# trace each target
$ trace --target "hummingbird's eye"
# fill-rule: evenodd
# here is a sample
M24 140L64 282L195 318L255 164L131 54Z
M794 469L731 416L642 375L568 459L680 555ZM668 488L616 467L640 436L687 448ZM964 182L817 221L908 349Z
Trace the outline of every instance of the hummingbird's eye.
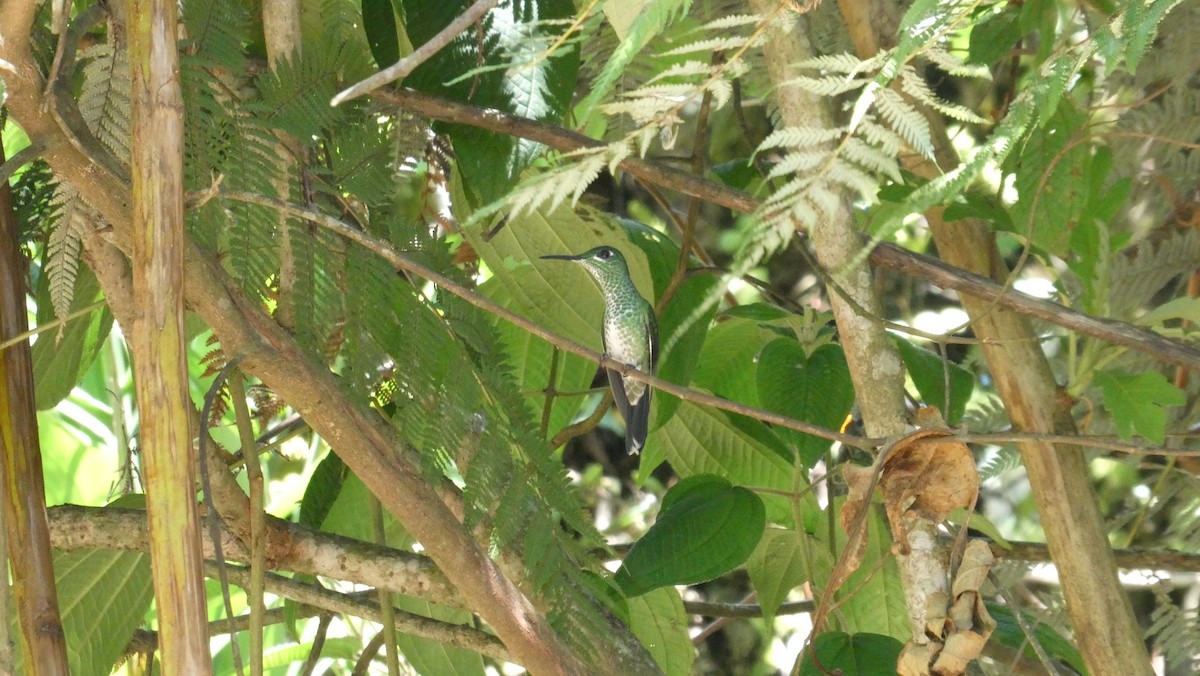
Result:
M613 253L611 249L607 248L604 248L597 252L596 257L601 260L606 260L610 259Z

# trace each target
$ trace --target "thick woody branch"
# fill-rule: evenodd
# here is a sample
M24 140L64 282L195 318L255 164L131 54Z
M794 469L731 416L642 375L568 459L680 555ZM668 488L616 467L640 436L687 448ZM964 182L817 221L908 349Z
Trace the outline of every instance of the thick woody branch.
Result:
M428 557L310 529L272 517L268 521L266 552L268 567L352 582L420 598L444 605L466 608L466 603ZM93 548L148 552L146 512L137 509L99 508L64 505L50 508L50 539L53 547L66 550ZM248 553L242 542L227 529L221 529L222 552L231 561L248 563ZM212 542L205 540L203 553L206 560L215 560Z

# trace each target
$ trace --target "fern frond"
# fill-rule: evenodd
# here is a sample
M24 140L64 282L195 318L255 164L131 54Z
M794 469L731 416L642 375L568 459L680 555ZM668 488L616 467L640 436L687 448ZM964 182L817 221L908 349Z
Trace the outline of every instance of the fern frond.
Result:
M935 45L924 51L923 56L948 74L957 77L989 80L993 78L991 70L987 65L968 64L959 59L948 51L939 46Z
M756 26L762 21L762 16L751 14L733 14L706 22L696 32L702 33L741 27L753 25Z
M1165 587L1155 587L1155 608L1151 618L1151 624L1145 633L1161 651L1171 669L1186 667L1193 670L1197 667L1197 657L1200 653L1200 623L1195 609L1186 610L1175 603Z
M76 190L64 184L59 184L55 197L58 206L59 220L48 238L45 273L48 277L51 300L55 316L61 318L69 314L74 295L75 285L82 248L82 237L86 227L95 227L89 220L94 217Z
M932 157L933 151L928 121L922 114L901 98L899 94L889 89L883 88L876 91L876 104L880 114L911 148L925 157Z
M814 169L830 158L828 152L811 151L787 153L780 162L771 167L767 177L773 179L796 173L805 172Z
M902 91L909 95L919 102L924 104L954 119L975 124L987 124L986 120L964 106L947 102L936 95L930 88L924 77L917 73L913 66L905 66L901 71L900 82Z
M131 107L129 98L130 74L127 52L118 52L107 44L97 44L84 51L79 58L85 63L83 69L84 79L79 99L80 113L93 133L121 163L129 163L129 156Z
M845 158L865 167L869 171L884 175L896 182L901 180L899 166L894 153L890 153L885 149L880 149L856 137L851 137L846 140L841 152Z
M799 87L816 95L829 97L836 96L861 88L871 80L863 78L851 78L834 75L820 78L801 76L790 79L783 84Z
M862 60L853 54L845 53L818 56L802 61L796 65L797 68L807 70L816 70L831 73L841 73L849 75L875 70L882 64L884 52L870 59Z
M670 49L660 53L660 56L678 56L697 53L697 52L710 53L717 51L734 51L747 46L747 38L740 36L730 36L705 39Z
M841 138L845 130L840 128L786 127L769 135L760 143L759 150L770 148L785 147L798 149L815 146L837 140Z
M609 158L603 153L591 153L580 160L541 175L518 188L507 200L509 207L513 213L529 213L545 207L552 211L559 206L570 196L573 205L592 182L609 163Z

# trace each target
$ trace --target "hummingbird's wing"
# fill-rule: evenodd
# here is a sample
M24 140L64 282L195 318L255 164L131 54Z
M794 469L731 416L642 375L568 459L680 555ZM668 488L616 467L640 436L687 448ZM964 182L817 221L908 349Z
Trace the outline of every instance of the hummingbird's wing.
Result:
M626 381L617 370L606 369L616 405L626 424L626 441L627 453L638 454L644 446L647 435L650 410L651 388L643 383L633 380ZM650 356L649 366L645 371L654 374L658 356L658 339L657 323L652 312L645 327Z

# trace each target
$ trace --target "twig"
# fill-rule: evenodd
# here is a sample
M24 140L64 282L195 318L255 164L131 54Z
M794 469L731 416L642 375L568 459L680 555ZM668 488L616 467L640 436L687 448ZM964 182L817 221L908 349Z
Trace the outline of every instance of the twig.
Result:
M249 499L251 532L249 545L250 555L250 588L246 590L250 619L249 634L251 672L252 676L263 676L263 614L265 610L263 585L265 570L266 528L265 509L265 482L253 432L243 381L245 375L239 372L229 379L229 389L245 465ZM208 425L207 419L202 424Z
M80 308L63 317L54 319L22 333L0 343L0 351L7 349L34 336L67 323L90 313L105 306L107 302L102 300Z
M19 168L39 157L44 149L44 145L39 142L35 142L19 151L0 164L0 184L4 184L8 182L12 176Z
M337 94L330 102L330 106L336 106L346 101L380 88L393 81L403 78L446 46L471 25L477 22L493 7L498 4L498 0L477 0L474 4L423 45L391 66L361 81Z
M759 618L764 616L762 605L753 603L727 603L692 601L684 601L684 609L688 614L712 617L741 618ZM811 613L815 608L814 601L795 601L781 604L775 613L776 616L796 614Z
M236 368L241 359L237 357L225 365L214 380L205 396L200 419L200 432L198 446L200 476L203 495L207 504L205 519L216 560L217 576L219 580L227 619L232 634L234 618L224 555L219 530L220 515L215 505L207 460L207 441L209 437L208 427L213 405L230 373ZM231 650L237 673L242 674L243 666L238 641L231 641Z
M395 614L395 626L399 631L477 652L494 659L506 662L513 662L513 657L497 637L467 626L444 622L396 609ZM269 593L284 597L312 607L322 608L336 613L356 616L378 623L382 621L382 614L378 603L365 596L344 594L318 586L304 583L273 573L268 573L265 580L265 588ZM228 567L228 578L245 589L249 584L249 571L242 567ZM214 564L205 563L206 571L211 575Z

